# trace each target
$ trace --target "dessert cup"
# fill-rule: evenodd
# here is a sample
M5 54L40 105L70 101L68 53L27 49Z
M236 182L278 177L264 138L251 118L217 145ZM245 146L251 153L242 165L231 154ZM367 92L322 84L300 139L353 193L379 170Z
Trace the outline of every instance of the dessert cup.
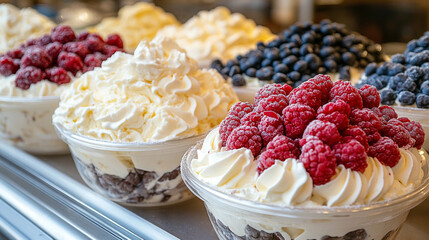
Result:
M60 124L54 124L58 134L68 145L79 172L81 176L88 186L98 193L112 200L125 205L146 207L147 206L157 206L168 205L184 201L189 199L193 196L188 190L182 180L180 170L180 162L181 158L188 148L205 137L205 134L187 138L162 142L146 143L120 143L104 141L90 138L67 131Z
M58 137L52 124L52 116L59 103L59 97L24 98L18 97L0 97L0 139L9 144L11 144L28 152L35 154L63 154L68 152L67 145Z
M393 106L393 107L398 115L398 117L406 117L410 119L411 120L419 122L422 126L425 132L425 141L423 147L426 151L429 151L429 117L428 119L429 113L429 109L418 108L416 107L411 107Z
M293 207L273 205L243 199L223 192L200 181L191 169L191 162L197 155L197 150L201 148L201 142L186 152L183 158L181 166L184 182L197 197L204 201L211 222L219 238L224 240L229 239L293 239L297 240L308 239L375 239L379 240L394 239L407 217L409 211L423 201L429 195L429 183L427 155L423 150L424 158L423 168L424 176L422 182L410 193L391 200L375 202L369 204L343 207Z

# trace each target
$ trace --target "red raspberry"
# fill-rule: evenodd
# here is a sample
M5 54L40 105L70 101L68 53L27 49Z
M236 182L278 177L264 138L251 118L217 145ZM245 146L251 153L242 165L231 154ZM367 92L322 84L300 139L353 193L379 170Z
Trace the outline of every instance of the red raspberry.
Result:
M240 119L241 125L245 125L257 127L259 123L260 122L262 117L260 113L253 111L249 113L243 116L244 117Z
M105 55L104 55L100 53L96 52L95 54L88 54L85 58L84 60L84 64L87 68L86 67L86 71L90 71L94 69L96 67L101 67L102 62L105 60Z
M232 115L239 117L240 119L244 117L244 115L245 115L253 111L253 105L247 102L237 102L231 107L227 115L229 116Z
M48 54L52 57L53 61L56 61L58 57L58 56L62 50L63 46L61 43L57 42L53 42L53 43L48 44L45 48Z
M400 158L400 152L397 144L391 139L387 137L381 137L376 143L371 146L370 147L368 154L371 157L377 158L381 163L387 166L392 167L393 167L399 162Z
M63 51L74 53L81 57L81 59L84 59L90 52L83 42L70 42L63 45Z
M104 45L105 45L102 39L98 35L90 34L84 41L85 46L92 52L103 51Z
M44 69L50 66L52 62L52 58L51 57L45 49L41 47L33 47L31 48L26 50L21 60L21 64L23 67L30 66L35 66L35 67Z
M87 39L87 38L90 34L90 33L86 31L81 33L77 36L77 40L79 41L83 41Z
M18 48L19 49L16 49L6 52L6 55L10 57L10 58L17 59L21 59L23 57L24 53L22 49Z
M284 108L283 112L283 117L285 129L285 135L291 138L297 138L301 137L308 124L313 120L316 116L314 109L308 106L300 104L292 104Z
M107 44L115 46L119 48L123 48L123 42L121 38L118 34L110 34L107 38L106 42Z
M362 98L363 103L363 107L368 108L378 107L380 104L380 96L376 88L376 87L369 85L364 85L359 91Z
M58 66L64 69L73 73L73 75L76 75L77 72L83 69L83 64L79 56L73 53L63 52L61 52L58 57Z
M302 147L303 146L309 141L316 140L321 140L318 137L314 136L306 136L305 138L295 139L298 140L298 144Z
M68 72L64 69L59 67L54 67L50 69L48 69L45 71L48 79L49 79L49 81L56 83L59 85L68 83L71 81L71 77L70 77Z
M370 109L374 112L375 112L380 119L383 123L389 121L389 120L394 118L398 118L398 116L396 112L392 107L385 105L379 107L374 107Z
M369 135L367 135L367 139L370 146L371 145L375 143L381 138L381 134L378 132L374 132L376 133L373 133Z
M336 126L340 131L345 129L348 127L349 123L350 106L342 100L338 100L334 102L330 102L320 107L317 112L317 119L323 121L327 121L332 123L336 125Z
M294 89L288 96L289 100L289 104L294 104L298 103L309 106L316 110L319 106L320 107L322 102L321 97L322 92L319 90L317 85L311 82L306 82L302 84L301 83L300 87Z
M282 94L277 94L279 95L272 95L260 100L257 105L256 108L256 112L272 111L277 113L282 114L283 109L288 105L288 101L286 96Z
M347 142L351 140L356 140L364 147L365 151L368 151L369 150L369 146L366 134L365 133L361 128L356 126L350 125L349 127L342 132L342 140L343 142Z
M109 57L110 57L115 53L119 51L120 52L124 52L124 50L115 46L108 45L104 45L102 52L104 54Z
M376 132L381 129L382 124L380 120L376 114L372 111L370 109L364 108L362 109L356 109L351 112L350 119L350 123L351 125L355 125L361 128L367 135L367 136L372 134Z
M303 164L305 168L312 178L314 185L322 185L330 181L335 174L336 164L336 159L334 154L331 150L330 147L319 140L311 140L304 145L301 150L301 154L299 159Z
M16 73L18 71L19 67L19 66L13 59L8 56L3 56L1 57L0 58L0 74L4 76L9 76Z
M318 88L322 93L322 98L321 96L322 102L322 104L328 102L329 98L329 93L333 85L333 84L330 77L328 75L323 75L321 74L317 75L307 81L315 83L318 87Z
M361 109L363 106L362 98L360 95L359 90L352 86L350 82L339 80L333 84L333 86L329 94L329 100L332 101L341 99L342 100L349 104L352 110L356 108Z
M240 127L234 129L229 136L226 143L226 146L228 150L238 149L243 147L249 149L252 153L254 157L258 156L262 147L262 139L259 132L258 128L250 126L242 125L244 126L238 126Z
M51 36L47 34L44 35L40 37L41 38L36 39L36 44L34 44L42 47L47 45L52 42Z
M421 149L422 146L424 142L425 137L425 133L423 128L421 124L420 123L415 121L411 121L407 118L405 118L402 117L397 119L402 122L404 126L410 134L410 135L415 141L414 147L418 148L416 149Z
M337 160L337 164L343 164L347 168L349 168L354 171L359 171L363 173L367 166L367 155L364 146L356 140L353 139L346 142L341 142L333 146L332 150L335 155Z
M76 38L74 31L71 28L71 27L63 25L57 25L52 31L51 35L52 41L56 41L61 43L64 44L68 42L74 41Z
M283 121L280 115L272 111L266 111L261 114L262 118L258 125L258 128L263 141L263 146L267 146L270 141L275 137L279 135L283 135L284 134L284 130Z
M29 67L22 68L17 71L16 76L15 82L15 86L22 89L26 89L30 88L31 84L37 83L37 82L41 81L44 77L42 70L33 66L27 66Z
M299 148L293 140L285 136L280 135L275 137L268 145L266 150L259 156L258 161L258 172L261 173L266 169L273 165L275 162L275 160L285 161L286 159L291 158L298 159L300 154Z
M391 138L398 146L398 147L407 149L415 145L415 141L413 138L412 139L410 134L404 126L399 120L395 119L392 119L387 122L387 124L383 125L380 130L380 134L383 136Z
M341 140L341 136L338 131L338 130L334 124L329 122L325 122L318 120L313 120L307 127L304 132L303 134L303 138L305 138L308 136L315 136L325 143L330 146L332 146L336 144Z
M279 84L269 84L259 89L255 96L254 100L254 104L255 106L258 105L259 101L272 95L276 95L280 94L287 95L290 91L289 92L285 91L290 89L288 88L285 90L283 85ZM286 84L285 84L285 85L289 86Z
M234 115L228 115L221 123L219 129L219 133L221 137L222 141L222 145L225 146L228 138L232 131L236 128L240 126L240 118Z

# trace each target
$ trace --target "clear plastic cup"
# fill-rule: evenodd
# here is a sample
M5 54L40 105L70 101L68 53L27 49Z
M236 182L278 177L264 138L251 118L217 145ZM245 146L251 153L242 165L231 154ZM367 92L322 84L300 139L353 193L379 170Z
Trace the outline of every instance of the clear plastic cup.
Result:
M423 164L424 176L422 183L410 193L392 200L382 201L364 205L341 207L288 207L266 204L248 200L225 193L199 180L191 167L191 160L197 157L197 151L201 146L201 142L187 151L183 158L181 166L183 179L188 188L199 198L204 201L211 222L219 238L223 240L236 239L283 239L290 240L325 239L363 239L390 240L395 238L402 225L405 221L410 210L423 201L429 195L429 187L428 164L425 159Z
M118 143L99 140L76 134L66 130L60 125L54 124L59 136L67 143L78 170L81 176L88 186L105 197L122 204L134 206L157 206L168 205L184 201L193 197L186 187L182 180L180 169L180 162L183 155L189 147L193 146L200 140L204 139L206 134L196 136L188 138L154 143Z
M426 151L429 151L429 109L416 108L410 107L395 106L393 107L398 115L398 117L406 117L410 119L411 120L419 122L422 126L425 132L425 139L423 147Z
M0 139L5 142L12 145L34 154L63 154L68 152L68 146L58 137L52 124L52 116L59 103L59 97L24 98L16 97L0 97Z

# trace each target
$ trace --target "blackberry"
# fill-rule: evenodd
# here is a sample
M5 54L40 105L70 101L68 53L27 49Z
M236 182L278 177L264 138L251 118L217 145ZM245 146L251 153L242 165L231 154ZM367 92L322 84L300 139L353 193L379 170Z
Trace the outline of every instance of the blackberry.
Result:
M396 97L394 91L391 89L384 89L380 91L380 94L381 104L388 105L393 105L395 102Z
M415 103L416 99L416 98L415 94L409 91L403 91L399 93L397 98L400 103L407 105L411 105Z

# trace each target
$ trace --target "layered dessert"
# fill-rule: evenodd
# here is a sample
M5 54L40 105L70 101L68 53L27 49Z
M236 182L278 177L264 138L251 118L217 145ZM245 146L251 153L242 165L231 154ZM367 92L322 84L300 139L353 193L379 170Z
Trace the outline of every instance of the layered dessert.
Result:
M120 9L118 13L118 17L111 17L103 19L101 23L92 28L91 31L95 31L104 37L113 33L118 34L124 39L124 48L129 52L133 52L142 40L152 40L156 35L159 30L168 25L179 25L179 23L173 15L165 12L160 8L152 4L143 2L140 2L133 5L127 5Z
M36 38L41 36L44 34L48 34L55 25L51 20L30 8L19 9L12 5L8 4L0 4L0 54L13 49L17 48L26 41L31 38Z
M218 59L224 63L238 55L246 53L251 49L255 49L257 42L261 42L266 43L276 37L274 36L267 27L257 26L253 20L247 18L241 14L237 13L232 14L226 7L218 7L210 11L201 11L181 26L168 26L161 30L158 34L172 38L183 48L187 51L188 55L196 60L201 67L208 67L214 59Z
M97 34L82 33L78 35L68 26L60 25L52 29L51 33L38 38L30 39L20 47L6 52L0 56L0 133L3 140L33 153L60 153L68 150L65 144L58 138L52 125L52 115L59 102L59 96L74 78L101 65L101 63L117 51L123 51L121 38L117 35L110 35L105 41Z
M394 109L388 106L380 106L380 98L375 87L366 85L359 90L353 87L350 82L338 81L333 84L329 76L318 75L294 89L288 85L272 84L264 86L256 93L254 105L241 101L232 107L218 128L211 131L202 143L196 147L196 153L181 166L188 166L193 179L185 182L205 201L212 222L221 239L251 238L262 239L267 235L272 239L388 239L394 236L408 214L409 206L403 203L403 210L381 209L385 206L395 206L395 200L411 193L423 185L427 190L428 182L426 157L421 150L425 135L421 124L406 118L399 118ZM200 188L220 190L223 194L211 194ZM252 206L257 210L246 208L239 205Z
M199 69L197 63L192 59L173 40L157 37L152 42L142 41L133 54L117 53L103 63L101 67L80 76L61 96L60 104L53 117L53 121L63 139L68 143L81 175L89 186L110 199L121 202L145 206L171 203L184 200L190 197L183 184L179 170L180 159L186 149L205 136L208 131L219 124L226 115L229 109L238 99L232 89L214 69Z

